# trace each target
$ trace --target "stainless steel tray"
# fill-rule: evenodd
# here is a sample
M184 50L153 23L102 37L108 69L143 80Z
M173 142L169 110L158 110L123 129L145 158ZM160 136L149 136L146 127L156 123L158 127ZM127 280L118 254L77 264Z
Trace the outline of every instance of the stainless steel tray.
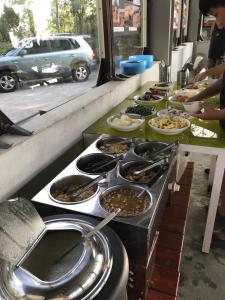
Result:
M119 184L129 185L129 183L118 174L118 170L116 168L109 172L107 178L109 184L100 184L100 188L94 197L88 200L81 203L73 204L63 204L55 202L51 197L49 192L51 187L53 183L64 177L72 175L85 175L89 176L94 179L98 175L88 175L80 171L76 167L76 163L78 159L88 154L93 153L103 153L97 149L96 144L100 138L110 136L104 135L100 137L93 143L80 155L61 172L32 199L32 201L39 203L57 207L72 211L81 213L101 218L105 218L108 214L101 206L99 200L101 193L109 187ZM152 200L152 204L151 209L140 215L127 217L119 217L115 218L114 222L118 222L127 224L148 229L152 224L152 217L157 209L158 204L164 192L167 188L169 176L173 167L174 163L176 159L176 154L172 153L170 158L169 167L159 178L148 190L151 196ZM140 160L140 158L135 155L132 148L126 153L122 162L126 162L132 160ZM135 143L143 142L143 139L133 139ZM144 186L143 184L140 186Z

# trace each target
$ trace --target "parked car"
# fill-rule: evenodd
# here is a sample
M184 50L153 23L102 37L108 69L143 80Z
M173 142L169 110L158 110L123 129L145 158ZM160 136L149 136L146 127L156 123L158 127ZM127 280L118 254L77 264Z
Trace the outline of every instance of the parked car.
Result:
M11 49L0 55L0 92L11 92L17 89L19 82L30 82L34 83L41 82L45 82L50 79L55 78L62 78L65 80L71 77L76 81L84 81L88 79L91 69L90 67L93 61L94 55L92 48L82 36L68 36L59 35L57 36L51 36L47 38L30 38L20 41L17 47Z

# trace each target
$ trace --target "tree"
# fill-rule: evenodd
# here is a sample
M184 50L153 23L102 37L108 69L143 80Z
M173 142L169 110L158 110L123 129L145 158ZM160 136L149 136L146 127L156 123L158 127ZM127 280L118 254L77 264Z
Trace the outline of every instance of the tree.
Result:
M5 5L4 4L3 12L0 18L0 37L2 41L10 41L9 31L14 31L19 25L19 15L15 13L14 9Z

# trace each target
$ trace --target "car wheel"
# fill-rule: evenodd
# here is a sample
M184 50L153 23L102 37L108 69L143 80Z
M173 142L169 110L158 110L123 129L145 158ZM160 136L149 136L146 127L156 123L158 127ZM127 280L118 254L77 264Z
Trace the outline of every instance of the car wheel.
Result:
M12 92L16 90L17 88L18 82L17 77L9 72L4 72L0 73L0 91L3 92L7 93L8 92Z
M88 79L89 75L90 74L89 69L88 67L83 65L84 66L79 66L75 67L72 71L72 76L75 81L80 81L78 82L84 81Z

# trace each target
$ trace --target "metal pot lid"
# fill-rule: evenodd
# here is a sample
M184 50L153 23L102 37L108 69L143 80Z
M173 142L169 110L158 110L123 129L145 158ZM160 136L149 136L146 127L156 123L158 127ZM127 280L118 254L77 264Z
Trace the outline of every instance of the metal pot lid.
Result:
M65 250L70 248L81 236L88 232L94 227L92 224L82 220L76 219L60 218L62 219L55 219L45 222L47 228L47 232L40 242L23 264L16 269L11 263L2 261L0 265L0 298L6 300L44 300L93 299L98 294L105 284L111 272L113 260L106 237L100 231L91 239L84 243L79 244L76 248L59 262L57 260Z

